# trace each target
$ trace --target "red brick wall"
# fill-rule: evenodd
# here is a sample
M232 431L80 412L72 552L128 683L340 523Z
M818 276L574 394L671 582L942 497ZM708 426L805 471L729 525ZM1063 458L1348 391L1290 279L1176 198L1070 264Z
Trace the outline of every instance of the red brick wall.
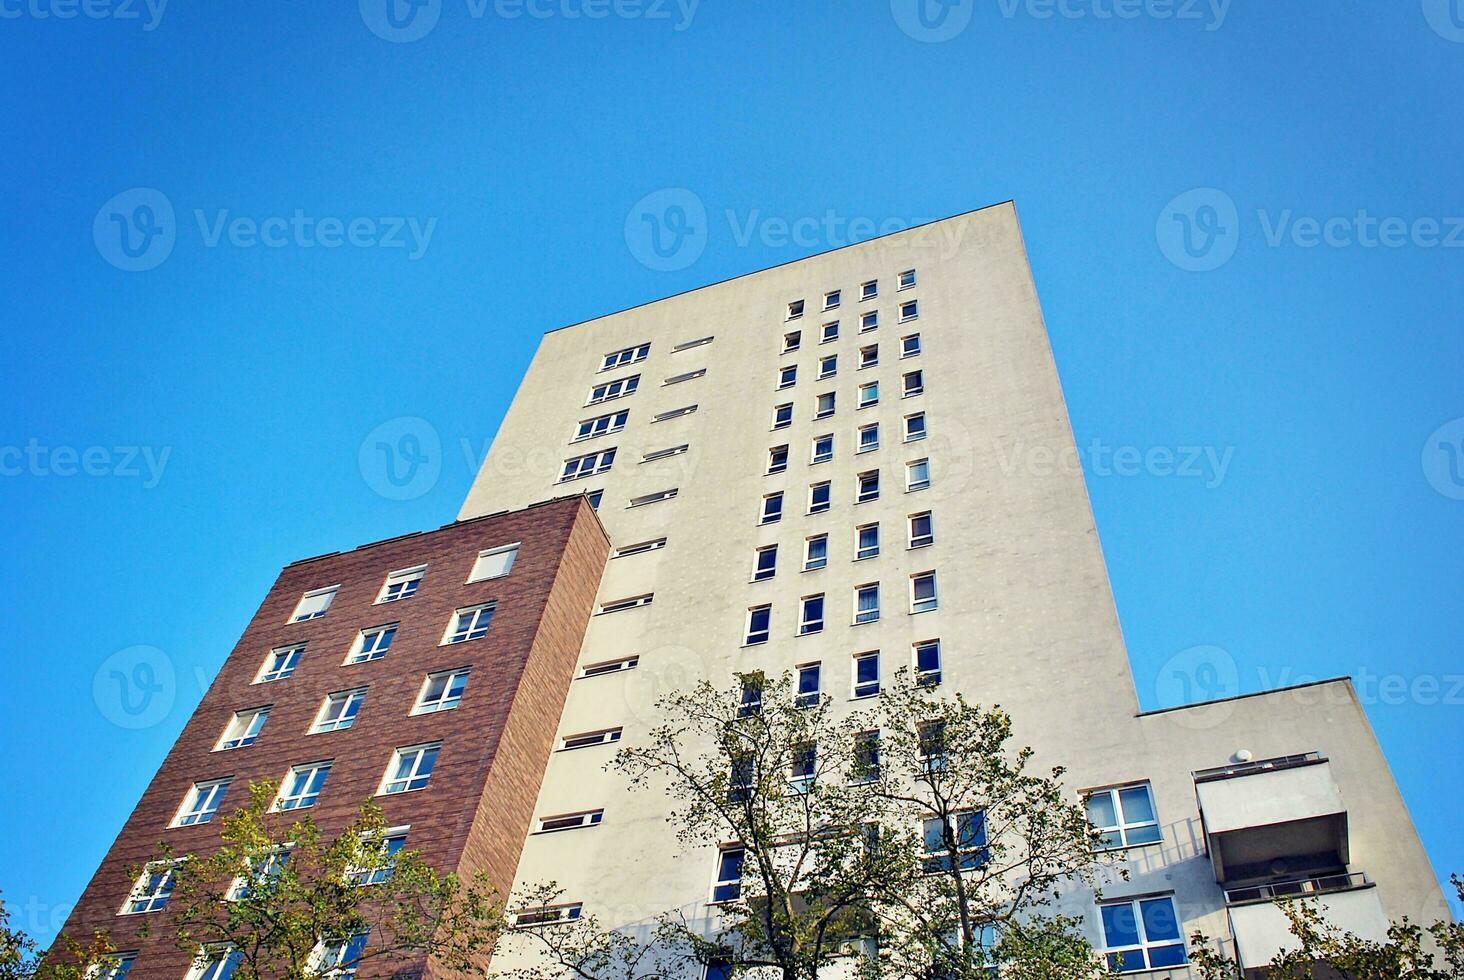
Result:
M392 825L411 824L408 844L439 870L486 871L508 891L610 545L592 510L579 497L462 523L288 566L283 570L93 877L65 928L75 936L107 929L120 949L141 950L131 977L182 980L191 954L172 947L165 934L137 939L142 916L117 916L133 884L127 869L154 857L160 842L168 841L177 853L205 851L216 845L218 822L180 829L167 827L194 781L233 777L221 813L245 804L249 781L280 780L292 764L335 760L318 804L308 812L328 834L348 824L377 789L395 747L440 740L444 743L427 789L378 799ZM460 707L415 718L409 715L426 673L466 666L473 668ZM343 732L307 734L325 694L362 685L369 689L355 724ZM498 603L489 633L481 639L449 646L438 645L455 609L491 600ZM211 751L236 710L272 704L267 723L255 744L223 752ZM401 623L387 656L364 665L342 665L360 628ZM516 542L521 544L512 572L502 579L465 583L479 550ZM252 684L269 649L300 641L309 644L292 678ZM387 572L423 564L429 566L416 594L405 601L375 605ZM338 584L339 590L326 616L300 623L287 622L303 591Z

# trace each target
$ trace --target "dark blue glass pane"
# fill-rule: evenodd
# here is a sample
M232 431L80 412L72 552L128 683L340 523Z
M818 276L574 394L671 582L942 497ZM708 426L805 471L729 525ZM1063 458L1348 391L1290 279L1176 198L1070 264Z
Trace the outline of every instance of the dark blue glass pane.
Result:
M1177 940L1182 936L1172 900L1168 898L1163 898L1141 902L1140 906L1146 935L1149 942Z
M1136 945L1140 942L1137 922L1130 904L1106 906L1101 909L1105 943L1109 948Z

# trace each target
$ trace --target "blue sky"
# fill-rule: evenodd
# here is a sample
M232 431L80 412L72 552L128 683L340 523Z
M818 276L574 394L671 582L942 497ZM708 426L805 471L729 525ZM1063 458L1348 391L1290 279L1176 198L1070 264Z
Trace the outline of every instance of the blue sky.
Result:
M849 231L905 225L1012 198L1018 203L1144 706L1172 704L1183 688L1222 694L1351 673L1440 874L1464 869L1455 777L1464 735L1459 586L1464 577L1463 411L1464 189L1457 176L1464 143L1464 12L1451 0L1306 4L1174 0L998 0L916 10L914 1L437 0L391 19L382 4L201 3L196 0L0 0L1 269L0 578L6 622L0 884L24 928L52 934L284 562L450 521L543 330L848 243ZM405 417L426 420L428 475L400 492L359 451L374 429ZM644 215L663 222L659 253Z

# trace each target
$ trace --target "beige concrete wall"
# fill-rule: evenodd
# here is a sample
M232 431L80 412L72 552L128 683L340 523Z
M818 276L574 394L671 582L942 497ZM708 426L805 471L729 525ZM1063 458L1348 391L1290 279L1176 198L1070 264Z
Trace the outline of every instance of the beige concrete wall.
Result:
M547 334L461 512L464 517L513 508L576 488L605 491L600 515L617 547L665 535L664 550L611 560L600 589L601 602L653 591L653 605L592 620L580 663L638 654L641 666L631 672L573 682L559 734L619 726L633 740L656 722L649 707L659 694L751 667L778 672L815 659L824 663L825 691L849 699L852 653L880 648L886 672L909 663L911 642L939 636L944 646L946 689L1006 707L1043 762L1068 766L1074 789L1151 779L1166 829L1165 844L1136 852L1139 885L1110 888L1110 897L1174 889L1193 926L1224 932L1222 898L1202 857L1191 770L1225 764L1239 742L1263 756L1339 747L1346 793L1359 795L1360 841L1401 840L1380 851L1353 844L1358 868L1399 878L1384 896L1438 892L1360 711L1296 712L1272 698L1240 702L1223 724L1196 729L1195 714L1138 715L1136 698L1083 478L1076 467L1050 464L1075 458L1069 422L1017 222L1009 203L733 280ZM718 842L683 854L665 821L665 801L651 794L632 796L602 767L611 749L556 753L539 798L539 815L605 807L604 824L592 829L529 838L520 866L520 882L553 878L613 924L630 924L673 906L704 912ZM612 445L619 453L610 473L562 486L555 484L565 458ZM938 571L940 609L916 615L908 613L908 576L930 568ZM570 446L578 420L624 408L631 412L625 431ZM745 609L766 601L774 604L772 642L749 650L741 647ZM816 591L827 594L827 627L817 636L795 637L798 598ZM881 582L883 618L876 624L851 626L854 585ZM600 407L584 407L592 385L633 374L642 378L638 393ZM905 517L926 509L934 514L936 544L912 551L905 547ZM814 532L831 535L828 568L801 573L801 543ZM855 525L881 523L880 557L853 562ZM650 342L648 359L614 371L598 371L605 352ZM833 481L833 507L822 515L804 515L807 487L814 480ZM924 456L932 462L932 487L906 494L902 466ZM777 577L751 584L755 548L780 545ZM756 523L762 495L780 489L787 493L784 519L771 527ZM881 499L854 504L856 473L881 470ZM855 456L856 428L878 419L882 448ZM901 442L902 419L924 410L930 434L923 442ZM856 387L876 378L884 391L878 408L855 410ZM917 367L925 373L925 394L901 399L900 375ZM835 459L810 466L812 438L834 433ZM788 472L764 476L767 450L790 444ZM788 400L796 406L793 426L771 433L773 407ZM832 382L815 381L819 357L837 352L840 370ZM815 396L836 391L835 417L814 421ZM630 498L673 488L676 499L628 510ZM880 366L857 370L859 348L878 342ZM919 331L923 353L901 360L900 338ZM897 323L898 302L919 299L919 320ZM799 367L796 387L775 391L780 366ZM644 464L642 455L685 443L688 453ZM799 352L782 355L782 337L791 328L804 333ZM820 345L820 325L838 318L841 339ZM860 334L859 313L879 310L879 329ZM807 306L801 321L785 322L786 304L801 298ZM698 412L661 423L653 415L692 404ZM896 276L913 267L919 285L897 293ZM821 313L823 294L842 289L841 308ZM668 387L663 380L702 367L706 376ZM860 284L878 278L879 298L861 303ZM673 353L674 345L710 335L713 343ZM1396 871L1380 858L1407 851ZM1074 897L1074 910L1091 911L1090 898Z

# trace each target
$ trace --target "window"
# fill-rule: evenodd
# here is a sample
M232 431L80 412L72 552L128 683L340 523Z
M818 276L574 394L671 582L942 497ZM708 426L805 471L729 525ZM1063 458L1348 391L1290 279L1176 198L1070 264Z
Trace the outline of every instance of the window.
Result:
M763 499L759 524L769 524L779 521L782 515L784 495L781 491L765 495Z
M667 449L657 449L647 453L641 457L641 463L653 463L659 459L669 459L673 456L678 456L692 448L690 443L683 443L678 446L672 446Z
M956 868L963 870L977 870L988 860L986 820L982 811L969 810L957 812L944 819L938 817L926 818L923 823L924 853L923 868L927 874L952 871Z
M854 737L853 770L851 774L851 781L857 783L876 782L880 776L880 738L878 730L858 733Z
M898 279L898 289L902 290L911 288L916 285L916 271L912 269L899 274Z
M810 485L808 514L816 514L829 510L831 503L831 485L828 480Z
M561 746L561 751L567 751L610 744L617 742L621 739L623 730L620 727L584 733L564 737Z
M875 557L880 553L879 523L872 523L856 528L856 552L855 561Z
M826 357L820 357L818 360L818 380L822 381L826 378L830 378L839 373L839 354L831 354Z
M805 303L803 299L793 301L788 304L786 319L791 320L796 319L804 315Z
M147 866L135 884L120 914L142 914L160 910L166 907L176 883L174 865L166 862L158 862Z
M282 782L275 806L275 810L282 811L307 808L314 806L328 778L332 763L328 761L295 766L291 768Z
M879 588L878 582L856 586L854 590L854 624L864 624L878 621L880 617Z
M468 682L469 668L459 669L428 674L411 714L417 715L455 709L459 704Z
M679 492L679 488L671 488L666 490L631 498L628 504L628 508L635 508L661 502L675 498Z
M420 790L427 786L441 748L440 741L421 745L395 749L378 795L390 795Z
M806 635L822 631L824 624L824 608L825 602L823 593L804 597L800 601L800 610L799 635Z
M904 302L899 305L899 318L900 322L907 322L918 318L919 312L918 301L913 300Z
M858 491L855 503L862 503L878 499L880 492L879 470L873 470L858 474Z
M494 603L485 604L456 610L443 641L444 644L454 644L481 638L487 634L496 608Z
M1097 791L1087 796L1086 805L1089 824L1104 835L1095 848L1101 851L1161 842L1162 837L1149 784L1142 783Z
M924 411L905 416L904 423L904 442L911 442L926 438L927 434L926 417Z
M744 646L756 645L767 642L770 636L771 605L759 605L748 609Z
M923 772L934 773L945 771L947 759L944 721L934 720L920 723L917 730L917 751Z
M427 566L423 565L412 568L404 569L388 573L381 592L377 599L377 603L384 603L409 598L417 592Z
M878 293L878 280L871 280L861 284L861 300L869 300L877 297Z
M673 353L679 352L701 346L709 344L715 340L714 336L707 336L701 338L679 343L672 348Z
M917 641L913 646L913 654L917 685L931 687L938 685L942 678L940 640Z
M231 779L220 779L193 784L170 825L174 827L190 826L210 822L217 812L230 784Z
M816 777L817 754L816 745L809 743L793 746L790 773L790 784L795 792L806 793L812 788Z
M594 386L587 401L587 406L597 404L633 394L638 388L640 376L636 375L595 386Z
M803 567L804 571L819 569L825 567L827 563L827 543L828 539L826 533L807 537L805 544L804 562Z
M839 336L839 325L838 321L833 321L822 324L821 330L820 343L828 343L836 341Z
M600 371L609 370L644 360L648 355L651 344L644 344L610 353L604 356Z
M854 655L854 674L853 697L858 698L869 697L879 694L880 687L879 651L871 651Z
M309 733L322 733L343 730L351 727L364 701L368 689L364 687L355 689L331 693L326 696Z
M910 515L908 519L909 533L909 548L917 548L927 546L933 543L933 525L931 513L927 511Z
M825 293L823 310L825 311L838 308L841 302L841 290L833 290Z
M366 932L346 938L321 940L312 956L315 975L334 978L352 978L356 976L360 961L368 939Z
M719 852L717 877L712 890L712 903L734 901L741 896L741 876L745 853L742 847L726 847Z
M936 575L934 571L929 571L911 575L911 613L918 613L930 611L937 608Z
M236 712L227 726L215 751L234 749L250 745L256 741L265 724L270 710L270 705Z
M569 482L606 472L612 467L617 449L611 448L602 451L568 459L564 463L559 483Z
M791 365L780 368L779 372L777 389L780 390L795 386L797 378L797 365Z
M818 419L829 417L835 414L836 406L836 392L826 392L817 395L816 402L815 418Z
M858 366L861 370L877 366L879 362L878 345L874 344L860 348L859 353L859 361Z
M586 501L592 509L597 511L601 504L603 497L603 489L590 492L586 492L584 495Z
M858 431L858 446L856 452L860 453L873 451L879 449L879 423L870 423L860 427Z
M513 567L520 545L516 544L486 550L479 552L467 582L476 582L508 575Z
M611 558L621 558L651 552L665 547L668 539L663 537L626 546L615 550Z
M335 586L326 588L305 592L292 613L291 622L299 622L321 617L325 615L332 602L339 587Z
M399 624L394 623L361 630L358 635L348 654L345 664L353 664L368 662L384 657L392 645Z
M243 953L232 946L208 947L201 950L191 966L186 980L227 980L234 976L243 959Z
M752 579L755 582L774 578L776 571L778 545L771 545L756 549L755 557L755 566Z
M929 463L927 458L906 463L906 485L907 491L916 491L928 488L931 484Z
M267 655L255 682L262 683L288 678L293 674L305 649L305 643L273 649Z
M226 893L226 900L237 901L248 897L254 889L273 887L274 883L290 859L292 845L284 845L269 849L258 859L251 857L245 859L245 873L233 879Z
M599 826L603 819L603 809L558 815L541 818L538 829L538 833L548 833Z
M639 656L631 656L615 660L602 662L586 666L581 670L580 677L585 678L596 677L632 669L638 666Z
M665 379L662 383L663 386L668 386L693 380L703 377L707 374L707 368L703 368L674 375Z
M576 442L617 432L623 429L628 419L628 409L622 411L585 420L579 423L575 437L572 441Z
M397 827L386 830L380 835L372 833L363 836L361 840L361 850L346 872L347 883L358 887L382 883L390 878L396 869L397 855L406 845L409 827Z
M784 428L792 424L793 416L793 407L792 403L786 403L775 406L772 428L775 431L779 429Z
M916 356L921 353L921 342L919 333L914 333L903 337L901 341L901 358Z
M879 318L878 311L872 310L862 313L860 319L860 333L873 331L879 327Z
M784 345L782 351L784 354L796 351L799 349L801 342L801 331L792 331L784 335Z
M109 958L110 962L98 967L93 973L89 974L88 980L125 980L136 961L138 953L134 951L113 953Z
M1124 973L1178 966L1188 962L1179 918L1171 895L1154 898L1103 904L1099 908L1103 928L1104 948L1109 967Z
M582 903L569 903L563 905L539 907L520 911L514 914L514 928L528 928L537 926L577 921L582 915Z
M821 664L816 662L798 666L797 671L798 683L794 706L802 708L814 707L819 703L821 694Z
M740 700L737 713L738 717L751 717L760 713L762 709L762 697L765 686L765 679L761 672L740 675L741 689Z
M815 464L832 460L834 451L834 438L832 434L826 434L815 437L813 441L811 455L811 462Z
M625 611L648 605L653 602L654 594L645 594L603 603L597 611L597 615L608 614Z
M787 469L789 453L789 448L787 444L770 448L766 473L770 475L783 472Z
M878 382L870 382L860 386L858 390L858 408L862 409L870 407L878 404L880 395Z
M903 374L903 381L902 396L907 398L919 395L924 392L923 371L917 370Z

